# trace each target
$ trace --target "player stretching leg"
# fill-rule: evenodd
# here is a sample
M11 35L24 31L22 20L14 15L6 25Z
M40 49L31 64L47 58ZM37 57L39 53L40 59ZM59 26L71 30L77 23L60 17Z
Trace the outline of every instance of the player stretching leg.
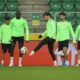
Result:
M43 45L47 44L48 46L49 52L52 57L53 61L54 61L54 65L57 66L57 64L54 52L53 51L53 45L55 41L55 38L56 28L54 20L50 17L50 13L47 12L43 14L44 19L47 20L46 29L46 31L40 35L39 34L39 38L43 38L41 37L46 36L46 38L41 41L38 45L30 54L30 56L34 55Z
M71 23L66 20L65 17L65 13L62 12L59 14L60 18L61 21L57 23L57 38L59 51L58 54L64 58L63 64L64 62L66 66L67 65L68 67L69 64L67 52L68 46L69 44L70 34L69 34L70 32L74 40L74 34Z
M15 17L11 20L12 30L12 40L13 52L17 41L19 45L19 52L20 50L24 45L24 34L26 30L26 40L28 43L29 39L29 33L28 24L26 20L26 18L25 20L22 16L21 18L21 12L19 11L16 12L16 17ZM21 68L22 64L22 56L23 56L20 51L19 64L18 64ZM12 67L12 64L11 65Z
M75 66L80 66L80 25L79 25L76 30L75 37L75 42L78 38L78 64Z
M11 60L13 60L12 48L11 39L12 35L12 31L10 23L10 18L8 17L5 18L5 22L0 28L0 39L2 46L2 54L3 52L2 56L3 54L2 60L1 64L2 63L3 66L4 62L4 54L7 53L7 50L9 54L10 52L10 60L11 58L10 63L10 65L12 61Z

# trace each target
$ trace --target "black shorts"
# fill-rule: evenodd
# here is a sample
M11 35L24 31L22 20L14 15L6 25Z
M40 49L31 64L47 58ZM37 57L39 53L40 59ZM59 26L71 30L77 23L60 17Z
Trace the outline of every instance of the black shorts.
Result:
M78 50L80 50L80 41L78 41Z
M59 41L58 43L58 47L59 51L63 50L64 47L68 48L69 42L69 40L64 40L66 41Z
M12 44L2 44L2 49L3 53L8 53L6 52L11 53L12 53Z
M13 52L16 44L17 41L19 45L19 49L24 46L24 37L23 36L21 37L12 37L12 42Z
M23 36L21 37L12 37L12 42L24 42L24 37Z

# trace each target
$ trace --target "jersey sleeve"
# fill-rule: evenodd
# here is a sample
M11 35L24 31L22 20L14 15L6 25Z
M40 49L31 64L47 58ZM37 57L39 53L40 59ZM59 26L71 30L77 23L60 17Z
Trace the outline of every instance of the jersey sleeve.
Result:
M11 27L11 30L13 30L13 18L10 23Z
M75 42L77 40L79 32L78 28L79 29L78 27L80 26L78 26L75 33Z
M57 22L56 25L56 41L58 41L58 34L59 30L58 32L59 28L58 30L58 23L60 22Z
M2 39L2 26L0 26L0 43Z
M41 34L43 37L47 35L47 30L46 30L42 33Z
M71 34L73 39L73 43L75 43L74 38L75 40L75 37L73 29L71 23L69 23L69 30Z
M29 30L28 23L25 19L24 24L26 32L26 41L29 41Z

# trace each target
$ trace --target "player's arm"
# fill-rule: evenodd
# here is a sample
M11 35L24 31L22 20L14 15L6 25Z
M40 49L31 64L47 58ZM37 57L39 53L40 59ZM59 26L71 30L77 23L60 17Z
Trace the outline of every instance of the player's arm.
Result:
M77 27L75 34L75 38L74 41L75 39L75 43L77 39L79 34L79 27Z
M24 24L26 31L26 41L29 41L29 30L28 23L25 19Z
M13 30L13 25L14 23L13 18L10 22L11 30Z
M71 23L69 23L69 30L71 34L73 39L73 43L75 43L75 36Z
M56 41L58 41L58 31L59 33L58 29L59 31L58 26L58 21L56 24Z
M2 40L2 25L0 28L0 44Z
M47 34L47 30L44 31L44 32L40 34L42 37L46 36Z

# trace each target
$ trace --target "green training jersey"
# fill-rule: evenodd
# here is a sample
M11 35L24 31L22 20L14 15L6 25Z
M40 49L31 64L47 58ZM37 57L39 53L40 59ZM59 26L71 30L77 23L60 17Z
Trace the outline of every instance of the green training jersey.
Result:
M0 31L0 39L1 43L7 44L11 44L12 31L10 23L9 25L3 24L2 26L1 24Z
M17 17L13 18L11 21L12 29L12 36L15 37L19 37L24 36L25 31L26 33L26 41L29 41L29 34L28 23L24 18L18 19L15 18Z
M74 40L74 31L73 31L71 23L65 20L66 21L61 21L57 23L57 41L62 41L71 39L70 38L70 33L72 36Z
M46 29L45 32L44 32L40 35L44 36L48 36L50 38L55 39L56 33L56 28L55 23L53 19L49 19L46 25Z
M75 33L75 42L78 38L78 41L80 41L80 25L78 25L78 26Z

